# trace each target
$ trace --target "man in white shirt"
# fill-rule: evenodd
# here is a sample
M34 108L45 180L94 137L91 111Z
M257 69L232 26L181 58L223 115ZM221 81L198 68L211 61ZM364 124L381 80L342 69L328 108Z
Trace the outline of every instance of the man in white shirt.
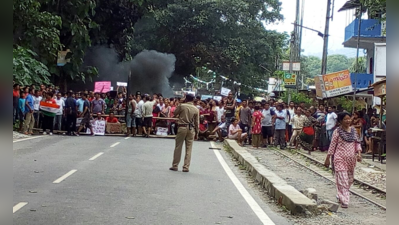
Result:
M268 143L270 146L273 142L273 134L274 136L273 127L273 118L275 114L275 111L272 110L268 102L267 101L264 105L264 109L261 111L264 118L262 119L261 123L262 127L263 143L264 146L262 147L267 147Z
M290 140L290 146L292 146L295 144L297 147L296 138L301 132L303 127L303 125L306 119L306 116L302 114L302 111L300 107L297 108L296 113L291 120L292 123L294 128L293 127L293 132L292 136Z
M143 134L148 138L151 133L152 123L153 116L152 114L153 110L153 106L156 104L156 100L151 101L150 97L146 95L145 100L146 100L142 107L142 116L144 121L143 128Z
M337 116L335 112L334 113L332 107L328 107L328 113L326 117L326 128L328 140L331 142L333 132L336 127L337 121Z
M59 91L59 93L57 93L56 101L55 99L57 105L60 106L60 107L56 114L53 126L54 126L55 129L59 131L61 130L62 121L63 117L63 111L65 104L64 100L62 99L62 95Z
M35 119L36 125L36 126L40 127L38 126L39 124L39 112L40 102L41 102L43 98L41 95L40 97L41 93L39 90L36 90L34 96L33 95L34 107L34 114L33 114Z
M137 106L135 110L136 122L136 128L139 135L143 133L142 126L143 128L143 117L142 119L143 109L144 102L143 100L144 96L137 95L136 102L137 102Z
M292 124L291 119L295 114L295 104L292 100L289 104L289 106L287 110L288 110L289 114L289 121L287 126L288 134L288 138L291 139L293 131L293 127Z

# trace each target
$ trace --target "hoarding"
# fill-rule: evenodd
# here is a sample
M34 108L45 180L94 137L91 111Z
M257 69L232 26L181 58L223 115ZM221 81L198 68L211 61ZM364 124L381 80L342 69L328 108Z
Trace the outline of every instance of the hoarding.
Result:
M295 86L296 86L296 78L297 78L296 74L285 73L284 76L284 81L285 85L292 86L290 85Z
M329 98L353 92L352 82L351 82L349 70L343 70L345 71L341 71L324 75L322 77L324 85L325 93L325 98Z

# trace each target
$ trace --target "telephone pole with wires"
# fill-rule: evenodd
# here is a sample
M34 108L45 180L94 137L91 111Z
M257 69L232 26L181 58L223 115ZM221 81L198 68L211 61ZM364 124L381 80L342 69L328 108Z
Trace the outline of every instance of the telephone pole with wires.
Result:
M331 6L332 0L327 0L327 9L326 16L325 31L323 37L324 41L323 48L322 65L321 74L322 75L326 74L327 68L327 63L328 47L329 29L330 19L332 18L331 15Z

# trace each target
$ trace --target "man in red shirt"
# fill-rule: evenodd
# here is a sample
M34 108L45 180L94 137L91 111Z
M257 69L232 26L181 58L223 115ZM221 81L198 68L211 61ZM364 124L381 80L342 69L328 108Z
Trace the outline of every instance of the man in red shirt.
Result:
M106 118L106 129L107 133L117 133L121 132L120 129L120 121L119 123L118 118L115 117L113 112L110 112L109 115L110 116ZM114 126L113 126L110 124L119 124ZM116 126L118 127L115 127Z
M110 116L106 118L106 123L119 123L118 119L115 117L113 112L110 112L109 115Z

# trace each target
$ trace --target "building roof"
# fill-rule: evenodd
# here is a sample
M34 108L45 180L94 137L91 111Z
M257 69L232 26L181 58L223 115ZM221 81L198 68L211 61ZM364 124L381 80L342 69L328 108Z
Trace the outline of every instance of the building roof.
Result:
M360 6L361 4L360 0L349 0L337 11L339 12L347 10L354 9Z

